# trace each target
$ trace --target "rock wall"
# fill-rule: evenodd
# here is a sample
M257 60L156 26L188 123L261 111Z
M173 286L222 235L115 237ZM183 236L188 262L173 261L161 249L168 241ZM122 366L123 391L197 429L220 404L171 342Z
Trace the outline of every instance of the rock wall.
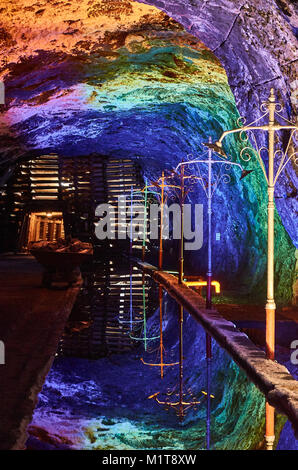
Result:
M298 97L297 65L298 55L297 43L298 19L298 7L296 1L282 0L269 1L265 0L252 1L218 0L213 1L193 0L145 0L144 3L152 4L166 12L180 23L189 31L204 42L216 55L221 61L227 73L230 86L235 97L237 107L241 115L247 118L248 122L260 116L259 106L267 98L270 88L274 87L277 92L278 99L284 107L283 114L288 118L294 119L297 115ZM297 247L298 235L296 217L298 206L297 198L298 168L290 164L280 179L277 191L278 197L276 204L283 223Z
M0 6L0 43L3 60L1 74L6 86L6 104L0 117L2 158L13 158L17 150L31 149L76 155L94 152L122 157L129 156L138 159L146 176L155 178L163 168L172 168L188 154L198 155L203 152L203 144L210 135L214 141L223 130L236 126L239 114L236 106L249 120L258 116L260 103L268 94L269 88L274 84L287 117L292 117L295 110L295 47L293 29L295 18L294 6L279 1L277 5L263 1L239 4L229 1L204 2L195 0L170 2L155 1L153 6L127 0L55 1L41 0L34 4L28 0L17 3L11 0ZM256 171L240 184L238 171L232 172L231 185L221 187L214 202L214 232L221 232L221 242L214 246L214 271L219 278L253 291L257 287L263 287L266 257L266 193L263 176L253 160L249 166ZM287 234L276 213L276 275L278 297L284 300L290 298L295 257L292 243L297 237L295 219L296 188L295 171L289 165L276 192L283 197L277 200L277 207ZM188 256L192 272L206 270L206 245L197 254ZM204 202L204 193L198 188L191 195L192 202ZM233 159L237 160L241 146L238 142L230 149ZM174 19L161 12L159 8L171 15Z
M94 450L167 449L206 449L206 400L201 391L208 392L206 377L207 370L205 344L205 331L188 313L184 311L184 355L183 382L184 400L200 401L197 407L189 408L181 426L173 409L160 405L148 397L159 392L159 400L177 401L179 371L177 366L165 367L165 376L161 380L159 368L146 366L139 360L142 356L145 362L156 363L159 357L158 346L154 341L149 342L151 353L145 353L141 347L136 352L87 362L77 358L57 358L46 380L29 430L28 447L32 449L69 449ZM265 405L264 395L248 380L245 374L216 342L212 340L212 355L210 375L211 410L210 435L211 450L255 450L264 448ZM164 314L164 330L165 362L177 362L179 357L179 314L173 301L165 295ZM289 421L280 440L279 436L286 418L276 413L276 446L294 451L298 445ZM155 337L159 331L159 311L148 322L148 334Z

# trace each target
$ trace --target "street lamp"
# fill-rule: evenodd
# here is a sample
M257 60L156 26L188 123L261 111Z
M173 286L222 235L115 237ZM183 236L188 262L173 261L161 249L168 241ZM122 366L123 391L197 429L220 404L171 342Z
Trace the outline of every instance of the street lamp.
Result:
M212 296L211 292L212 286L212 199L220 182L229 183L231 179L229 174L223 172L222 169L227 170L228 167L239 167L242 171L240 180L249 174L253 170L244 170L241 164L227 160L212 159L213 150L217 152L217 147L213 144L212 144L209 137L209 143L204 145L208 147L208 159L195 159L179 163L176 168L176 171L179 167L183 167L186 165L198 165L199 171L199 175L197 179L200 183L207 197L208 203L208 254L207 283L206 306L207 309L211 309L212 305ZM208 165L208 178L206 182L202 176L200 169L200 164ZM214 173L213 168L213 164L220 165L220 170L215 173L215 179L213 176ZM219 152L223 157L223 151Z
M146 247L147 235L147 221L148 199L148 195L156 195L155 191L148 191L149 187L147 178L145 178L145 186L140 190L132 190L131 195L131 202L133 198L133 194L139 194L143 196L144 206L143 226L142 257L142 262L145 262ZM143 269L142 276L142 291L143 313L143 337L135 337L130 334L130 338L137 341L144 341L144 348L147 352L147 345L148 341L156 340L160 336L147 337L147 316L146 312L147 308L146 303L145 280L145 272ZM131 232L131 244L132 242L132 235L133 213L132 204L131 206L130 222ZM130 300L132 306L132 294ZM139 323L138 319L135 323Z
M167 193L165 196L165 188L173 187L165 182L164 170L161 177L157 181L152 183L153 184L148 185L146 179L146 184L145 188L160 199L160 221L159 249L158 268L160 270L162 270L163 264L163 228L164 206L167 199ZM143 358L140 358L144 365L155 367L160 367L161 378L165 377L164 376L164 367L169 367L174 366L179 364L177 362L173 363L165 363L164 360L163 332L163 289L161 284L159 284L158 292L159 292L160 335L159 334L160 342L160 363L151 363L145 362Z
M230 134L239 133L241 141L248 144L249 136L244 135L251 131L263 131L268 132L268 149L265 147L258 148L256 139L253 133L253 140L256 146L256 149L247 145L240 151L240 157L245 161L250 160L251 156L249 152L251 152L256 156L265 177L267 183L268 197L268 232L267 255L267 292L266 315L266 353L268 359L274 360L275 346L275 311L276 307L274 297L274 191L275 185L279 176L289 161L295 157L296 165L298 152L292 149L295 135L298 129L297 125L287 120L279 113L282 109L280 104L276 102L274 91L272 87L268 101L261 105L261 111L265 111L263 115L252 123L241 127L223 132L220 138L215 144L211 144L213 149L225 156L222 146L223 139ZM275 140L276 132L282 130L289 130L290 134L288 142L284 151L280 149L275 150ZM268 153L268 170L267 172L262 153L265 149ZM268 115L268 123L264 125L254 125L259 121ZM288 124L282 125L276 122L276 116L288 122ZM279 159L276 171L274 163Z
M241 180L253 170L244 170L241 164L225 160L212 159L213 151L226 158L227 158L223 151L219 152L216 146L211 143L211 139L209 137L209 143L205 144L208 148L208 159L195 159L180 163L176 168L176 171L180 166L198 164L199 174L198 182L199 181L207 197L208 203L208 262L207 275L206 309L212 309L212 199L220 182L226 183L230 182L230 175L224 172L224 171L233 166L239 167L241 170ZM211 336L206 332L206 350L207 372L207 386L210 379L211 362L212 356ZM209 392L208 390L207 405L207 425L206 436L207 448L209 451L210 445L210 399ZM200 169L200 164L208 166L208 177L207 182L202 176ZM216 172L213 171L213 165L215 164L220 166L220 170ZM215 178L212 176L215 172Z
M165 178L169 181L166 186L171 189L178 198L180 207L180 225L181 229L179 247L179 259L178 276L178 280L179 284L183 284L184 280L184 209L185 201L189 193L192 189L192 186L200 179L195 175L190 175L186 174L183 162L177 166L175 170L172 170L170 174Z
M121 324L129 324L131 333L133 330L133 325L143 323L143 319L138 320L134 320L133 317L134 310L133 307L133 281L132 283L133 269L132 257L133 247L133 205L134 191L133 186L131 186L130 195L130 237L129 260L130 264L129 279L129 288L130 300L129 304L130 308L129 312L129 320L121 319L123 318L118 318L118 322Z
M158 269L162 271L163 263L163 242L164 210L165 202L171 192L177 196L178 195L181 210L180 215L181 231L180 236L179 259L179 264L178 279L180 284L183 283L184 271L183 240L184 205L186 197L190 191L191 183L199 179L193 175L187 175L186 176L183 165L179 173L173 170L167 177L163 171L161 177L150 185L147 187L160 191L160 221L159 252ZM141 359L145 365L160 367L161 377L162 379L164 376L164 366L175 366L179 363L164 363L163 344L163 330L162 332L163 315L162 311L163 307L163 289L160 283L159 285L159 300L160 322L160 363L148 363ZM180 305L180 313L181 325L183 322L183 309ZM182 374L182 363L180 359L180 373ZM185 185L185 181L188 181L188 186ZM182 389L180 384L180 397ZM180 343L182 349L182 338ZM178 178L178 182L174 181Z
M240 153L240 157L245 161L249 161L252 153L255 156L263 172L267 184L268 202L267 211L268 223L267 246L267 300L265 309L266 311L266 355L267 359L274 360L275 354L275 312L276 308L274 296L274 189L278 178L290 160L294 159L296 164L298 163L297 158L298 153L294 148L294 142L297 137L298 126L284 118L280 113L283 107L276 102L274 90L275 89L271 88L268 100L262 104L260 109L263 114L258 119L247 125L223 132L218 141L214 144L207 145L224 156L226 156L222 147L222 140L229 135L238 133L241 141L246 144ZM274 440L274 409L266 402L266 440L268 449L272 449ZM275 148L275 140L278 136L277 131L288 131L289 135L288 141L284 148ZM250 131L260 131L268 133L268 148L264 146L259 148L254 132ZM265 150L268 155L268 169L266 169L266 161L262 155ZM268 118L266 124L262 125L258 125L261 120L267 116ZM249 138L252 138L255 148L249 145ZM281 119L287 124L281 124L275 120L277 118Z

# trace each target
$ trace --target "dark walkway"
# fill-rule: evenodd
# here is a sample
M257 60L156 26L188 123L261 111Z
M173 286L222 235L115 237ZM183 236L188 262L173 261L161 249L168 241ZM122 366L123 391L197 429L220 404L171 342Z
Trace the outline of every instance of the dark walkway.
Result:
M23 449L27 438L26 429L31 419L38 395L54 358L59 340L78 293L80 287L75 287L65 290L49 290L41 287L41 269L33 258L25 256L1 256L0 261L0 340L4 342L5 348L5 364L0 366L0 449Z

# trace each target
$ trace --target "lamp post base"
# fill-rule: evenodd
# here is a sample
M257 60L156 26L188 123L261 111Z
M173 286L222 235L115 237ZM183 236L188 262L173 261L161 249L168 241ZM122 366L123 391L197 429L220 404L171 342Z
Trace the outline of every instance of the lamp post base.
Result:
M273 450L273 448L275 440L275 436L274 435L272 436L265 436L266 446L266 450Z
M275 433L274 435L275 429L275 409L266 401L265 409L266 417L266 426L265 438L266 444L266 450L273 450L273 447L275 439Z

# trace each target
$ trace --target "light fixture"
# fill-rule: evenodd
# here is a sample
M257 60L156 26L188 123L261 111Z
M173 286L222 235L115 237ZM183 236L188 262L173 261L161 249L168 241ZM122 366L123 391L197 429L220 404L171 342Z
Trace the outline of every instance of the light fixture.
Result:
M246 176L252 172L254 171L252 170L247 170L243 169L241 175L240 180L241 180L246 177Z
M185 162L181 162L178 166L182 168L186 165L194 164L198 166L199 176L198 178L207 197L208 203L208 269L206 275L207 278L206 309L212 309L212 291L211 286L213 285L217 286L218 293L221 287L212 281L212 230L211 226L212 214L212 201L213 195L217 188L219 183L222 182L226 184L232 180L228 173L223 173L227 168L236 167L240 168L242 172L241 179L251 172L253 170L245 170L240 163L234 162L221 158L213 159L212 156L213 152L219 154L227 158L225 153L223 152L220 140L213 144L209 136L209 142L204 144L208 149L208 159L196 159ZM208 179L203 178L200 172L200 164L208 165ZM213 165L220 165L220 170L216 173L216 177L213 179ZM192 286L196 285L204 285L205 281L198 284L198 280L194 282L188 282L187 285Z
M222 147L222 144L218 141L214 143L207 142L209 143L204 143L203 145L217 153L221 155L225 158L228 158Z

